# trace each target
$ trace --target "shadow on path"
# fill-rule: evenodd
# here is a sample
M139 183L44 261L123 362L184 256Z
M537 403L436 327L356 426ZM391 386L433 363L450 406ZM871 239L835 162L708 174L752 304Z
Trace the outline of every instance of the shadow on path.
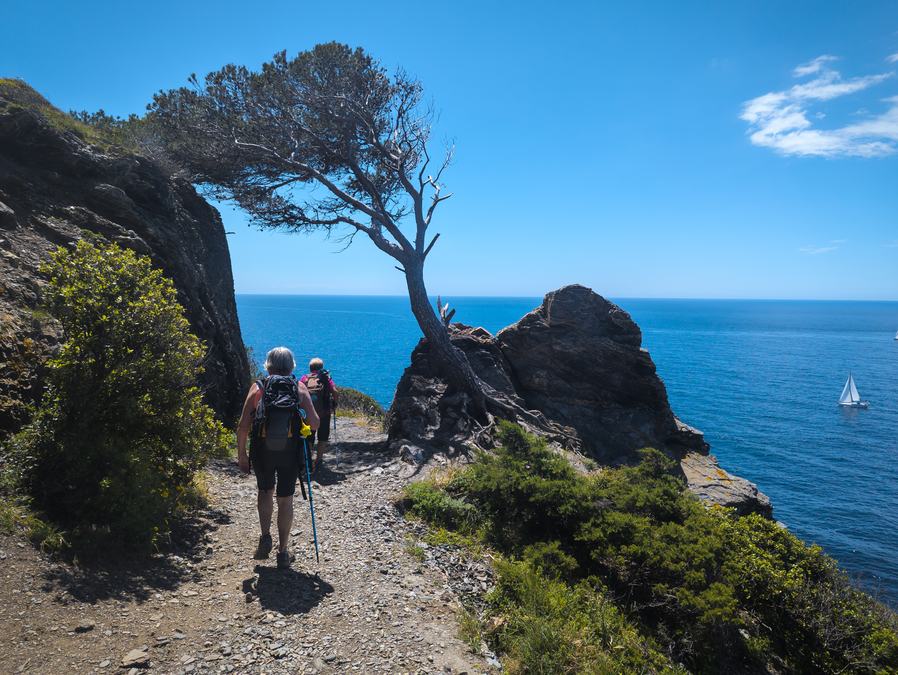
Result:
M146 556L134 555L125 556L117 549L97 551L88 557L83 553L78 562L54 564L44 572L44 591L50 591L55 588L65 591L76 600L89 603L109 599L144 601L157 591L172 591L185 582L201 578L194 565L205 556L207 534L232 521L225 511L207 508L194 517L187 517L174 524L170 543L159 553Z
M313 480L324 486L332 485L344 480L351 474L373 469L386 463L395 458L386 443L378 440L373 442L359 441L344 441L332 444L324 458L323 463L313 476Z
M308 612L326 597L334 592L334 587L329 583L314 575L292 569L280 570L274 567L257 565L255 568L256 576L243 581L243 591L258 597L262 609L277 611L282 614L303 614Z

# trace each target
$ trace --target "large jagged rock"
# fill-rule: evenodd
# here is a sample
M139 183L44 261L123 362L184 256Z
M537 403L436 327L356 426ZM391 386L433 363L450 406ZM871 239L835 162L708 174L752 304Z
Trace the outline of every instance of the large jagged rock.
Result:
M547 294L541 306L528 314L515 324L500 331L496 339L510 369L518 394L529 408L539 410L551 419L576 430L585 453L600 461L614 461L644 447L704 450L705 444L700 434L679 424L670 408L665 388L647 351L641 348L642 333L627 312L585 287L574 285Z
M61 338L58 324L39 309L43 280L38 268L54 247L71 243L90 232L147 255L173 280L193 330L208 346L202 383L207 400L223 420L230 422L239 412L249 369L238 323L228 247L220 216L187 182L171 177L152 160L111 146L101 149L84 141L74 123L21 81L0 80L0 435L17 429L26 419L25 405L39 399L42 366Z
M607 465L634 462L639 448L656 447L679 461L690 488L706 501L735 507L742 513L755 511L770 516L770 501L751 483L720 470L701 433L678 420L670 408L665 387L648 352L641 347L641 331L626 311L583 286L572 285L547 294L542 305L494 337L484 329L454 324L449 328L453 344L464 351L478 375L503 396L527 410L538 412L567 435L564 445ZM420 447L428 451L448 449L452 455L474 439L480 442L485 433L468 413L467 395L450 390L430 355L426 340L420 341L412 355L412 361L399 382L389 416L388 433L396 447Z

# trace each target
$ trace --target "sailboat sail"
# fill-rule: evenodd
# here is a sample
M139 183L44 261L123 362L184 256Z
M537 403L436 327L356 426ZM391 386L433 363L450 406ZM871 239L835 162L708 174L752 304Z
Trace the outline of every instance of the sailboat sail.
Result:
M845 384L839 400L839 404L845 406L861 408L866 408L869 404L861 399L852 374L849 374L849 377Z
M852 376L850 374L848 383L850 387L851 402L855 403L860 402L860 396Z
M849 378L846 382L839 400L839 403L843 405L850 404L853 402L852 397L852 393L853 379L850 375ZM855 389L856 392L856 386Z

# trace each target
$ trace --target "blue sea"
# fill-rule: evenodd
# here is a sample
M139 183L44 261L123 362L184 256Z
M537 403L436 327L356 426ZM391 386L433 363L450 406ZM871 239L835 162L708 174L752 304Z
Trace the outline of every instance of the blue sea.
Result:
M702 430L723 467L756 483L772 499L775 517L808 542L818 543L862 584L892 606L898 606L898 343L898 302L752 301L617 299L642 328L645 342L667 387L672 407L682 420ZM295 350L301 370L307 358L321 355L337 383L365 391L387 407L420 334L405 297L295 296L239 295L237 301L244 339L261 362L268 348L283 344ZM459 321L497 332L540 304L540 298L459 298L449 298ZM868 410L844 409L836 404L849 371L853 373L862 397L871 402Z

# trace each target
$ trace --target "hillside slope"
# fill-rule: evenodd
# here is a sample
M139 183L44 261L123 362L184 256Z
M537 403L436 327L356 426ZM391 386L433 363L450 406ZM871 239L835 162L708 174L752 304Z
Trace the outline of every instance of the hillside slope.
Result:
M106 140L101 134L58 110L20 80L0 79L0 320L0 435L15 430L26 420L26 405L39 399L41 367L60 339L58 326L40 309L40 292L43 281L38 268L53 248L87 236L99 236L149 256L174 282L194 332L205 342L208 350L202 382L208 402L227 423L238 415L249 370L239 327L227 241L219 213L197 194L191 184L169 175L157 163Z

